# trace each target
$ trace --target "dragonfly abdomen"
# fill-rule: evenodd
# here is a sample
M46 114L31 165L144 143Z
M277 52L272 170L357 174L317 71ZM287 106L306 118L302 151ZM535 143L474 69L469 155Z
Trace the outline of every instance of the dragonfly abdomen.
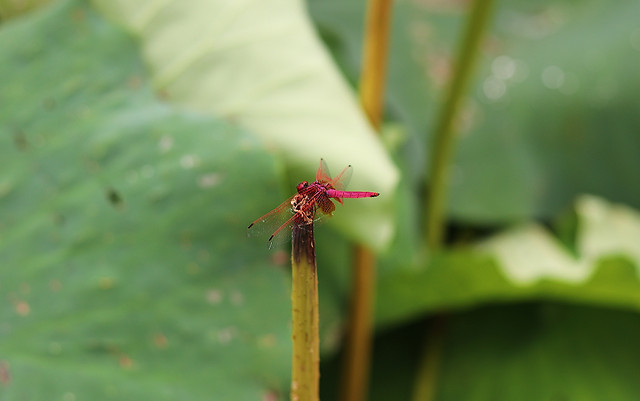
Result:
M330 189L326 191L327 196L333 198L355 198L376 197L380 194L375 192L355 191L341 191Z

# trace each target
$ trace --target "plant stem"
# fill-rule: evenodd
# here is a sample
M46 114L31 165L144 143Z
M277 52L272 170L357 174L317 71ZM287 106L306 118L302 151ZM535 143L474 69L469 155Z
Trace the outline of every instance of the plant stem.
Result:
M363 108L368 117L370 122L375 129L379 129L382 118L384 88L386 80L386 64L388 49L389 30L391 15L392 0L368 0L368 6L364 38L362 68L360 79L359 97Z
M434 398L437 376L442 350L444 344L445 336L446 316L435 316L428 325L425 334L422 356L419 364L416 379L414 386L413 401L428 401Z
M361 245L354 245L354 264L352 272L351 302L344 356L341 389L341 401L364 401L367 397L371 354L372 332L372 316L376 275L376 260L372 251ZM363 58L359 92L360 102L374 129L379 130L382 119L383 102L386 77L386 65L392 0L369 0L368 5L364 39Z
M457 67L436 125L434 142L431 152L431 158L429 190L427 197L425 229L427 247L433 251L441 248L443 241L445 206L447 196L450 161L454 144L454 123L464 94L472 73L480 42L484 35L491 12L492 0L475 0L470 11L466 26L466 31L460 44L457 60ZM446 316L437 316L433 325L425 334L423 350L414 387L413 401L429 401L433 399L435 392L437 372L445 337Z
M292 246L292 339L293 345L292 368L291 401L319 401L319 322L317 270L313 229L313 224L303 225L294 224L292 234L293 241Z
M477 0L473 2L466 28L465 34L461 41L457 60L457 65L443 106L437 120L433 145L431 151L430 175L427 198L425 229L427 246L431 249L436 249L441 247L443 241L445 205L447 199L449 171L455 136L454 127L455 118L461 105L466 88L471 76L479 45L484 34L491 11L492 0Z

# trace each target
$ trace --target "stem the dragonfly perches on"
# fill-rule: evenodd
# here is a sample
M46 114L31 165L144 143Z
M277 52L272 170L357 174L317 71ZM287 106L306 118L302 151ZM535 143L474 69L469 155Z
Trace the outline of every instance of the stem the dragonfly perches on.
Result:
M304 400L315 401L319 400L319 330L318 285L313 223L304 225L294 224L292 231L292 336L293 345L291 395L291 401L300 401Z

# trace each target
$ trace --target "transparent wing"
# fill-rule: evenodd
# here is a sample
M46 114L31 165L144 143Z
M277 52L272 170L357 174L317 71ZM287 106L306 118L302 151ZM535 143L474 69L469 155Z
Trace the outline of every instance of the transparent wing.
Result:
M320 159L320 165L317 171L316 176L316 180L322 182L330 183L334 189L339 190L344 190L348 184L353 174L353 169L350 165L343 169L341 173L334 178L331 177L328 167L324 159Z
M320 164L316 174L316 180L322 182L329 182L332 180L331 177L328 167L325 161L321 157L320 162Z
M341 173L331 180L329 182L334 189L338 190L344 190L349 183L353 174L353 169L351 164L343 169Z
M248 227L247 232L249 237L269 237L289 220L293 214L291 206L291 202L295 194L283 202L277 207L261 217L252 222Z

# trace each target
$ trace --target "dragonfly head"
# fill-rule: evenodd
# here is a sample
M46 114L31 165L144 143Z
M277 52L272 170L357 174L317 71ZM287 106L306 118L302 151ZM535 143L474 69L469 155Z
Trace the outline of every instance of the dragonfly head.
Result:
M299 192L308 187L309 185L310 184L306 181L302 181L302 182L298 184L296 188L298 192Z

